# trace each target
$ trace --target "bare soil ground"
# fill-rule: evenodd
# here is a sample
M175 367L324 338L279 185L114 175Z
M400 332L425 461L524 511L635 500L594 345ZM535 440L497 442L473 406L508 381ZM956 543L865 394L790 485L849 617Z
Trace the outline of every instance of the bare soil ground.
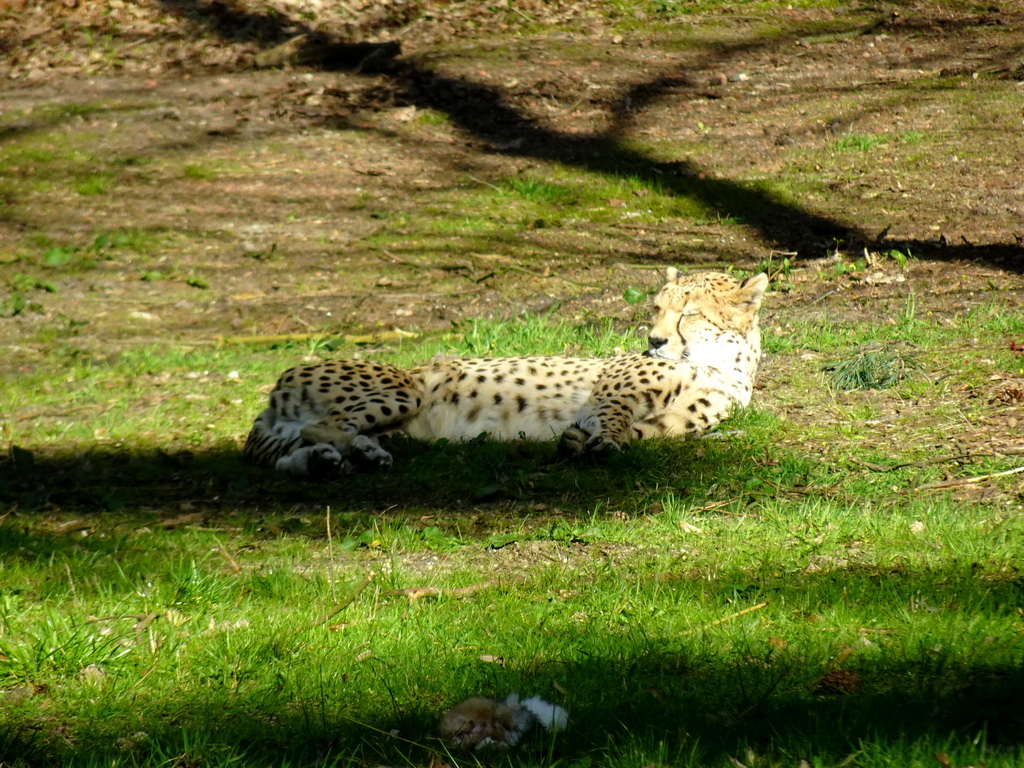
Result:
M0 194L0 276L9 295L24 288L30 303L0 319L4 377L26 367L54 337L95 350L171 337L186 345L228 336L446 328L463 317L507 316L554 307L565 317L632 317L619 295L625 286L656 284L655 268L670 264L754 269L791 262L789 289L771 297L765 325L783 327L828 317L844 322L885 322L913 295L919 312L962 313L995 296L1010 309L1024 307L1024 110L1024 11L1018 3L901 3L881 8L853 3L834 9L674 14L569 2L486 3L145 0L35 2L12 0L0 4L0 146L11 150ZM498 189L499 179L545 176L552 167L640 183L632 199L604 201L622 217L598 219L567 210L558 220L515 221L513 234L424 238L424 219L450 217L462 190ZM704 205L707 217L636 218L645 185ZM302 64L260 70L259 56L302 33L329 53ZM96 237L105 232L131 232L145 244L117 252ZM915 257L904 272L877 258L892 248ZM45 252L62 247L68 268L44 270ZM840 280L820 278L859 258L863 267Z

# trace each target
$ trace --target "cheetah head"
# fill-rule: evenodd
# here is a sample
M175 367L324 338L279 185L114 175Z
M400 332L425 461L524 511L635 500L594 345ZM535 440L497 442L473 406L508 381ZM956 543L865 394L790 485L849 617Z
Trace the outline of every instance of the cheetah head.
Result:
M728 343L746 343L759 355L760 339L757 313L768 284L768 277L763 273L741 281L723 273L703 272L685 275L670 267L667 271L668 282L661 288L655 299L657 313L648 338L647 356L673 361L684 360L698 364L722 366L735 356L735 349L730 349Z

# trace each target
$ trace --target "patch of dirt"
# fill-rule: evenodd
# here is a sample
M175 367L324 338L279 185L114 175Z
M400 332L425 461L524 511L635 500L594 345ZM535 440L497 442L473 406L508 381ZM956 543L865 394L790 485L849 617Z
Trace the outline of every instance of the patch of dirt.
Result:
M5 340L61 315L89 321L96 338L173 333L205 338L244 328L253 333L282 333L329 327L442 327L465 315L510 314L570 293L569 314L606 314L618 285L657 279L638 268L670 263L759 265L771 251L790 253L797 264L837 249L856 258L861 248L908 250L924 264L898 284L863 279L833 296L796 290L780 302L885 313L888 300L915 291L947 310L993 281L1006 292L1020 285L1024 207L1022 113L1000 114L1024 85L1017 37L1024 13L1016 4L983 4L955 10L923 2L882 18L855 4L835 12L778 10L766 17L703 14L663 19L566 2L436 4L401 0L386 2L115 0L105 2L8 0L0 14L4 135L12 140L56 125L70 137L86 134L95 157L118 165L109 195L44 194L9 186L0 228L13 244L41 234L58 243L85 243L98 228L133 227L170 235L155 257L101 262L95 271L59 284L59 300L35 296L42 310L2 322ZM718 214L719 222L671 221L659 227L630 224L523 229L536 257L534 274L476 263L467 270L427 259L420 269L360 241L393 228L395 248L409 251L400 226L390 227L387 217L466 176L479 179L515 175L551 159L583 169L645 178L675 193L697 196ZM341 67L253 70L253 57L298 34L330 44L401 43L401 53ZM942 134L942 147L906 164L887 152L840 156L832 169L800 167L800 155L846 136ZM765 191L764 182L783 172L821 177L820 192L792 202ZM957 115L958 91L986 91L992 114ZM699 148L675 159L645 152L639 146L674 138ZM229 171L189 176L174 171L191 156ZM179 277L201 273L209 291L180 280L155 284L138 276L157 273ZM427 109L445 114L443 125L416 121ZM4 273L17 270L23 249L5 257ZM30 167L8 169L8 180L32 179ZM579 283L607 290L572 290Z

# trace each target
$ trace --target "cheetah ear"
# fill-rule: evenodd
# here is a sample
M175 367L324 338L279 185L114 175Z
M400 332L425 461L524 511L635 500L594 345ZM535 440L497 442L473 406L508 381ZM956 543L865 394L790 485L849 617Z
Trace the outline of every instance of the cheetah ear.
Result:
M679 276L679 272L677 268L673 267L667 267L666 272L667 280L670 282L675 282Z
M737 292L741 300L755 310L759 307L761 303L769 282L769 278L764 272L755 276L749 277L742 281L738 287Z

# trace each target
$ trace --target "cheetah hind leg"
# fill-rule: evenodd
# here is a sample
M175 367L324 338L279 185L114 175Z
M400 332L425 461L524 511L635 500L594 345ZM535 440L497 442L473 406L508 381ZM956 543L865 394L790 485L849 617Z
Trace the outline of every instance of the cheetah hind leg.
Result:
M314 444L329 444L336 448L344 457L352 461L357 469L364 471L376 471L390 468L393 462L392 455L382 447L377 437L358 433L356 427L350 424L341 427L325 422L305 426L300 433L305 443Z
M324 421L302 427L301 436L306 444L278 460L275 468L288 472L294 476L320 480L325 480L350 474L354 471L377 471L389 468L393 460L391 454L381 446L377 437L357 433L351 426L340 428Z
M277 470L286 471L296 477L311 479L317 481L327 480L350 474L354 471L372 472L390 468L393 460L391 454L381 446L376 436L356 435L345 445L340 447L330 442L321 442L300 447L278 460L275 466Z
M275 466L278 471L285 471L295 477L321 481L349 474L354 470L354 464L336 447L330 443L318 443L311 445L305 445L278 459Z

